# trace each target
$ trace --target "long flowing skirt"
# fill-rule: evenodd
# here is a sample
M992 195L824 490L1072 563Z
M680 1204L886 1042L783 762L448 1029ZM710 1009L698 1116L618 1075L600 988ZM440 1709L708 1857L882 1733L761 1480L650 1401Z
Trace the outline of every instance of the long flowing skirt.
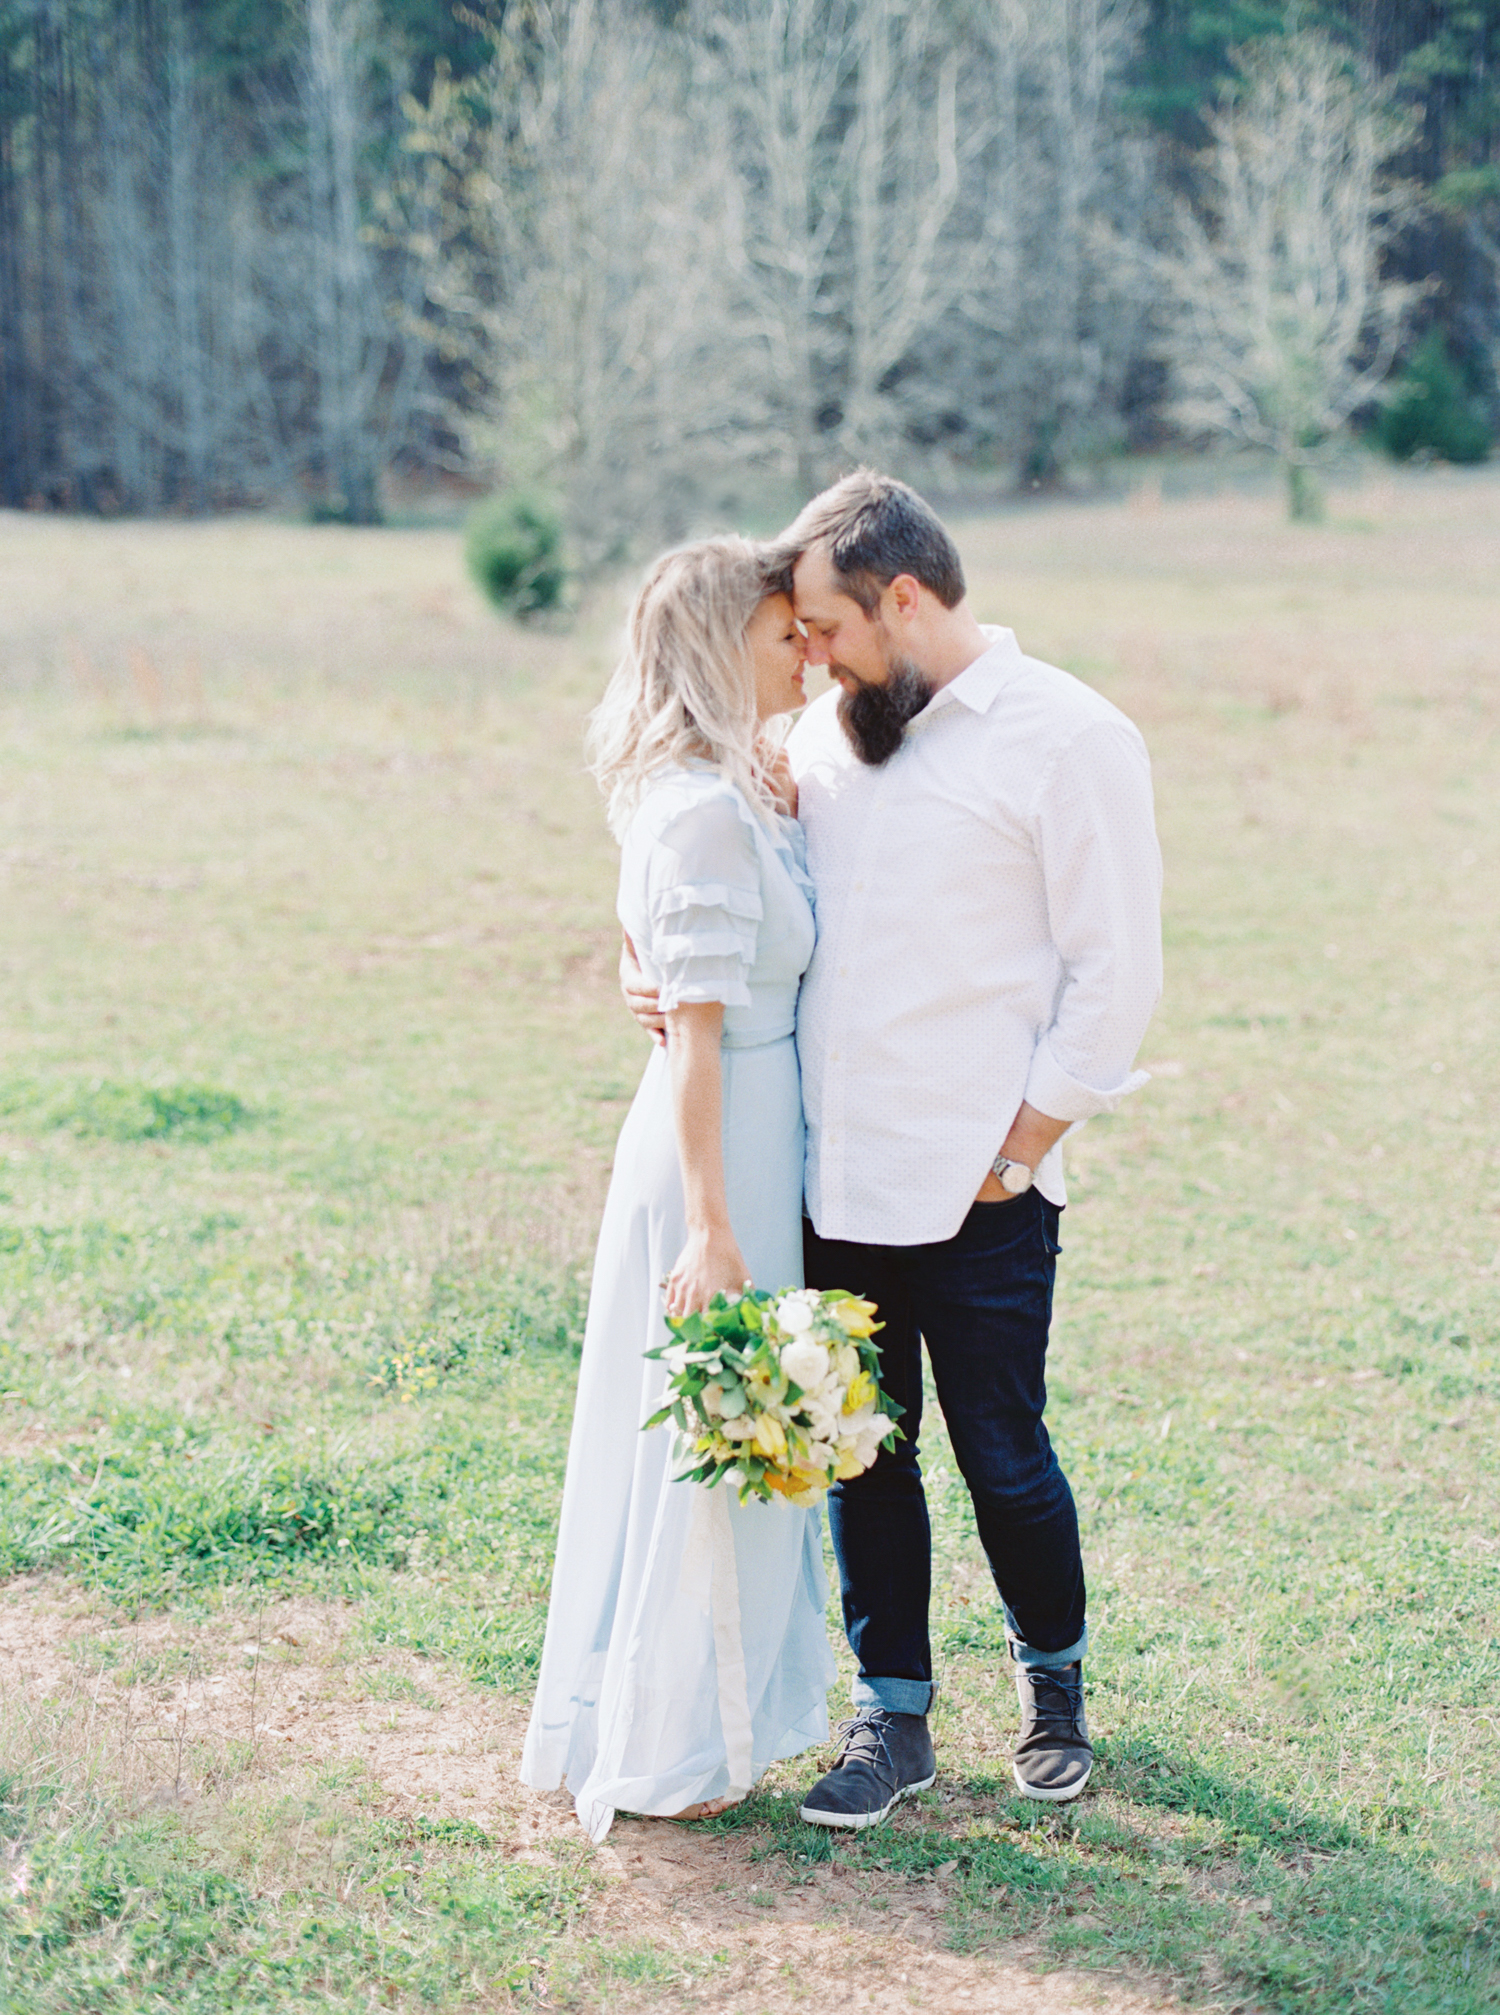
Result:
M596 1255L541 1670L521 1767L522 1780L540 1790L568 1783L582 1825L602 1840L617 1810L666 1815L737 1788L734 1757L748 1755L752 1780L773 1760L797 1753L827 1737L826 1693L835 1671L826 1633L820 1514L780 1503L740 1505L727 1490L673 1482L672 1431L639 1427L660 1403L667 1372L642 1352L665 1340L660 1283L681 1252L686 1230L665 1054L655 1051L621 1132ZM801 1283L802 1111L794 1043L789 1039L723 1051L724 1167L731 1220L755 1284L775 1289Z

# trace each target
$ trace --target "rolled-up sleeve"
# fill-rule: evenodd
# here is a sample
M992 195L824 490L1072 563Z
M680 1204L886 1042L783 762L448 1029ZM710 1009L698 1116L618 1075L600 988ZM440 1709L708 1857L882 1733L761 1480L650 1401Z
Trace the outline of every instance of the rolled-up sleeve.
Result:
M718 1002L730 1008L750 1005L748 979L755 962L759 925L763 912L758 858L753 834L732 793L725 791L688 806L670 822L651 849L647 874L650 931L649 956L661 975L659 1003L662 1013L685 1004Z
M1054 1016L1034 1049L1025 1095L1032 1107L1056 1119L1077 1122L1111 1109L1148 1079L1132 1065L1162 990L1161 902L1162 866L1155 828L1149 759L1141 737L1123 720L1093 723L1059 750L1039 782L1032 806L1032 829L1042 869L1051 931L1064 971Z

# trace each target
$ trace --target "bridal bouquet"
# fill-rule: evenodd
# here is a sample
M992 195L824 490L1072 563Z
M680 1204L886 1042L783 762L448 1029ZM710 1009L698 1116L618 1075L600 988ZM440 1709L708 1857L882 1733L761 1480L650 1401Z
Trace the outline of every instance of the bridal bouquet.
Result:
M902 1433L891 1416L899 1410L879 1388L876 1305L840 1290L793 1289L777 1294L751 1289L735 1300L716 1295L709 1309L681 1319L666 1318L674 1339L644 1354L664 1360L670 1372L668 1402L644 1424L647 1430L672 1420L677 1428L678 1456L687 1464L678 1478L712 1486L724 1478L742 1499L783 1497L796 1506L813 1506L833 1482L858 1475L873 1463L880 1448L893 1446Z

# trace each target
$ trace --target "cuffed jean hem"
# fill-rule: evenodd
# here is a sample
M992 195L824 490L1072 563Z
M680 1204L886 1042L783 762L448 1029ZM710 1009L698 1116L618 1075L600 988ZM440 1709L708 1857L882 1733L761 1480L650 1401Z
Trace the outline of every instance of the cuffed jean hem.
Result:
M1010 1654L1014 1662L1024 1668L1035 1669L1055 1668L1081 1661L1088 1653L1088 1632L1086 1624L1081 1634L1072 1646L1062 1650L1049 1652L1036 1649L1008 1631L1007 1638Z
M897 1677L870 1677L858 1676L852 1681L851 1696L856 1712L878 1707L890 1713L924 1715L928 1713L936 1691L935 1682L913 1680Z

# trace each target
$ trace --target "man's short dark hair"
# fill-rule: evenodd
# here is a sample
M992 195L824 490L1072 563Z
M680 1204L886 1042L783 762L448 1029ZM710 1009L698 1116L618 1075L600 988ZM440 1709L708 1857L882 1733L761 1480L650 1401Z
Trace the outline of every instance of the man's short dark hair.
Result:
M870 469L858 469L809 502L777 545L794 560L814 545L826 545L839 588L870 615L876 610L882 592L898 574L912 576L947 608L957 607L967 590L957 547L935 513L911 487Z

